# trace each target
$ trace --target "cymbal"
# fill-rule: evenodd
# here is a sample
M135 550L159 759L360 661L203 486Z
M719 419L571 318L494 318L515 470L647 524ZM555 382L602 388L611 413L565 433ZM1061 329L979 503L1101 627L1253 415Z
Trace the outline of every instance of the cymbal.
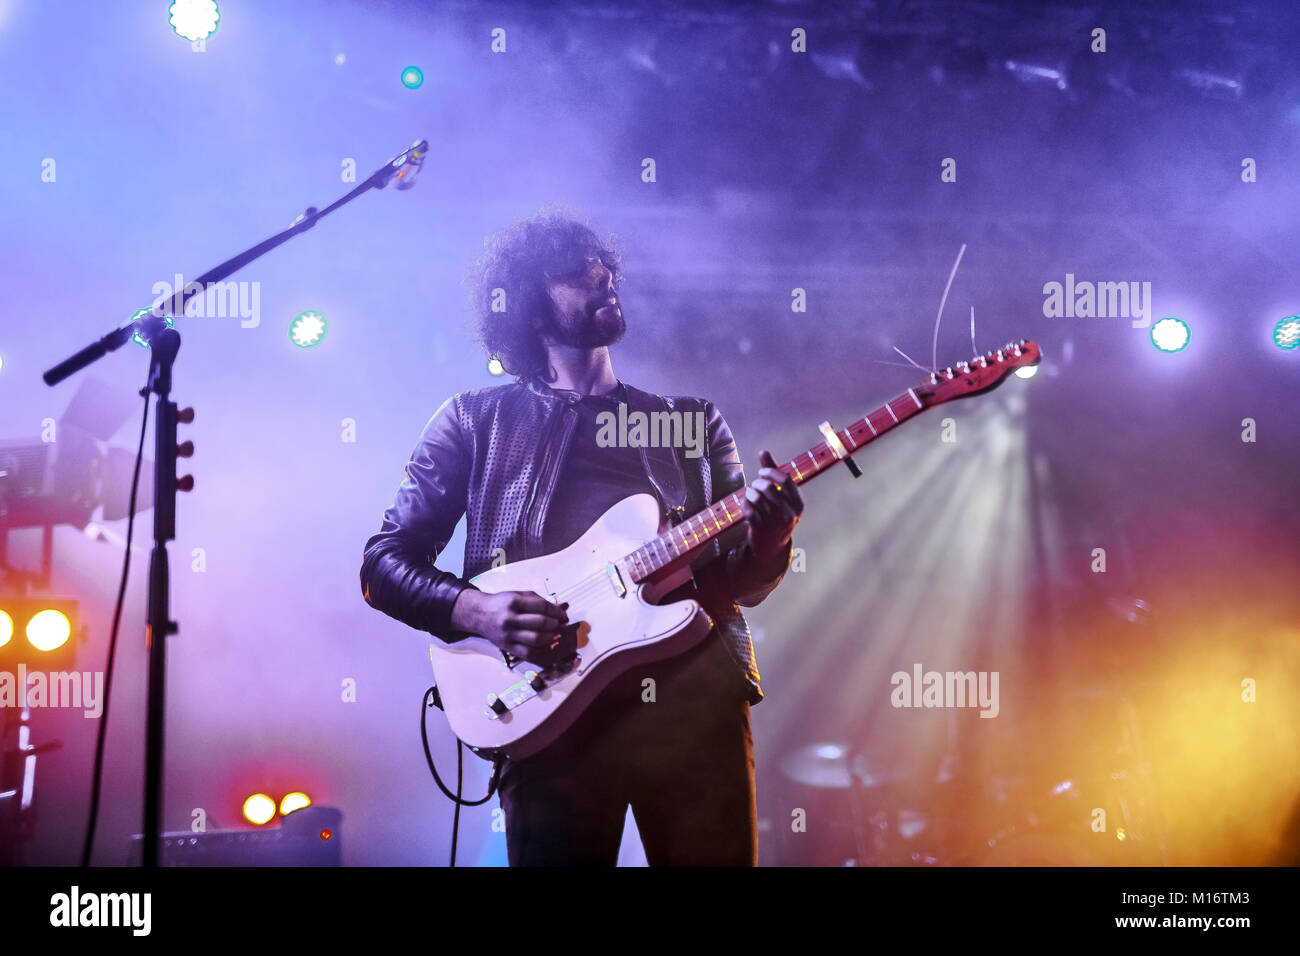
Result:
M804 746L787 753L780 763L781 773L795 782L814 787L849 789L852 784L852 776L856 775L859 785L867 788L880 787L900 782L904 778L869 762L868 757L860 751L853 755L851 768L848 757L850 748L844 743L824 742Z
M781 772L790 780L812 787L845 789L852 787L852 776L856 776L858 785L864 788L888 788L908 783L917 784L916 778L903 773L887 769L881 760L871 757L860 749L853 756L851 769L848 760L850 744L836 742L823 742L804 746L787 753L780 763ZM943 756L936 768L934 777L926 784L943 784L954 779L954 761L951 753Z

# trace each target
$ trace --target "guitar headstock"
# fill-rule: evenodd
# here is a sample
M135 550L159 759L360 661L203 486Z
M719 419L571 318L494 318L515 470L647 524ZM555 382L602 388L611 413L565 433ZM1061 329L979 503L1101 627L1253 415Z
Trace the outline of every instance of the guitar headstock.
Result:
M1037 365L1042 359L1037 343L1021 339L1018 343L1008 343L1000 348L941 370L926 383L913 389L927 407L991 390L1017 369Z

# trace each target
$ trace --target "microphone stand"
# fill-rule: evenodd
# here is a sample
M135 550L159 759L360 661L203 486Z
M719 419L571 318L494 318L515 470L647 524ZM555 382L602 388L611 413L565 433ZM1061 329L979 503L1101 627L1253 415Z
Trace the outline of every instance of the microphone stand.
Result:
M159 866L164 741L166 637L180 629L169 613L169 561L165 542L174 539L176 492L193 488L192 476L176 479L177 458L193 453L190 443L178 454L176 422L193 420L192 410L182 414L170 399L173 365L181 343L179 333L172 327L171 316L183 315L188 300L314 225L317 221L370 189L381 189L394 179L399 190L412 188L428 148L427 140L420 140L385 164L361 184L322 210L310 207L285 230L223 262L175 292L170 302L156 301L154 305L44 373L45 384L52 386L138 336L151 350L149 381L141 395L156 394L154 502L154 545L150 559L147 625L148 668L142 862L145 867Z

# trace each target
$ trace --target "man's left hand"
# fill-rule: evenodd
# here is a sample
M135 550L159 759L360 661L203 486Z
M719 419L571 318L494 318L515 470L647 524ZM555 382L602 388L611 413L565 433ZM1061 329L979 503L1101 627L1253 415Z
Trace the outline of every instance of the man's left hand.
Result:
M760 453L760 476L746 488L741 508L748 524L748 543L760 566L764 568L772 566L783 555L804 507L799 491L792 477L779 469L770 453L765 450Z

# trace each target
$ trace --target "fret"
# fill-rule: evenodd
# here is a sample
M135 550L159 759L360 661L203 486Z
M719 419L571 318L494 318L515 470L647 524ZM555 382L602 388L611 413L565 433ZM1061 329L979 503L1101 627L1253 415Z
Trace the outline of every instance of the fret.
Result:
M632 566L638 580L643 580L705 543L744 518L742 487L657 536L632 553ZM909 389L907 393L892 400L835 435L851 450L858 449L924 407L914 390ZM828 443L823 442L778 467L798 483L805 482L841 460ZM900 414L892 405L910 398L916 407L908 407ZM871 416L883 413L892 420L878 427ZM864 426L870 434L853 433Z
M925 410L927 406L914 387L866 414L840 431L832 431L827 422L819 426L826 440L799 454L778 468L797 484L802 484L843 460L851 462L852 454L905 420ZM708 505L705 509L680 521L635 550L626 559L633 574L641 581L677 561L745 519L744 498L746 488L741 488ZM887 415L889 420L877 425L875 415ZM903 404L902 412L895 408L895 404Z

